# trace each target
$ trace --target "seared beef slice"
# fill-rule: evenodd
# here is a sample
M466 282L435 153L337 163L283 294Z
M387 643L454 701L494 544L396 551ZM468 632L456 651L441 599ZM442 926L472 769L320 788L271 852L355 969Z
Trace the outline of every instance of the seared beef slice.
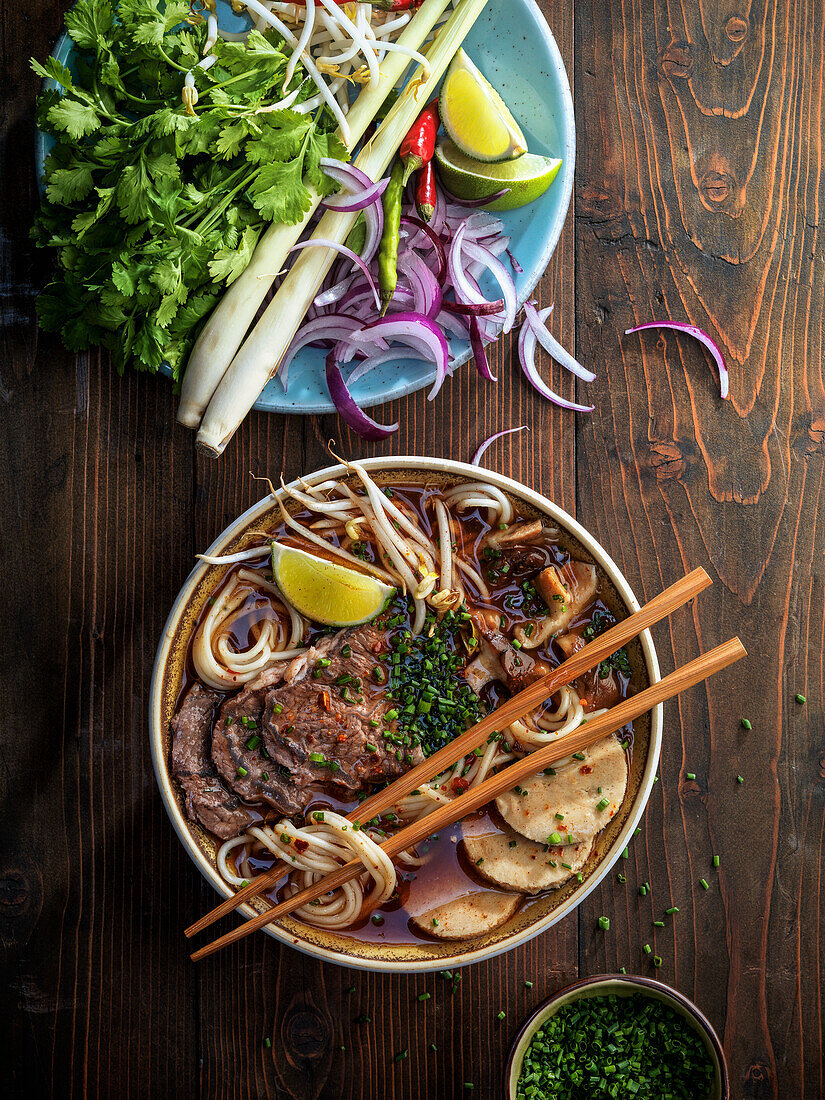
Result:
M268 692L263 725L265 747L276 762L289 771L293 782L300 786L309 783L336 783L355 791L367 789L370 784L397 777L410 767L405 758L408 752L414 764L424 759L419 747L403 747L403 760L396 759L399 746L384 739L384 731L396 732L397 723L385 718L392 705L383 682L387 666L378 658L387 651L386 635L368 625L322 639L303 660L301 672Z
M226 789L218 776L210 758L209 747L215 713L221 697L195 682L189 690L172 724L173 737L171 755L173 773L180 782L185 792L186 813L191 820L197 821L222 840L242 832L253 821L260 819L260 815L242 805L239 798Z
M212 738L212 759L224 781L245 800L251 802L267 802L281 813L291 816L299 812L309 800L310 792L298 788L291 777L262 752L262 723L266 696L274 683L279 683L292 667L281 664L267 670L224 704Z

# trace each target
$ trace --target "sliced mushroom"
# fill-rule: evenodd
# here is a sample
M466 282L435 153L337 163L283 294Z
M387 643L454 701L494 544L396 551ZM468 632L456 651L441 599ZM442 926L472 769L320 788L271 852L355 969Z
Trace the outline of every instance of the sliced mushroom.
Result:
M478 937L491 932L502 926L513 916L522 900L522 895L483 890L460 897L411 917L412 924L422 931L443 940L460 940Z
M611 735L598 742L583 754L585 759L557 771L555 775L540 774L523 782L519 788L507 792L496 799L496 806L507 824L524 836L541 843L559 843L578 844L592 837L608 824L620 807L626 791L628 772L625 750L615 737Z
M503 831L489 832L485 835L465 835L463 842L466 854L478 875L498 887L533 894L550 889L557 889L584 866L593 848L594 842L592 837L580 844L559 846L550 846L527 839L505 825Z
M504 529L496 529L489 531L482 541L482 546L490 546L502 548L533 542L541 538L545 532L541 520L535 520L529 522L511 525Z
M535 649L566 629L571 621L595 598L597 586L596 567L588 563L570 560L560 569L553 564L540 572L536 581L537 588L548 609L548 615L532 623L533 628L528 636L524 626L517 627L515 633L523 648Z

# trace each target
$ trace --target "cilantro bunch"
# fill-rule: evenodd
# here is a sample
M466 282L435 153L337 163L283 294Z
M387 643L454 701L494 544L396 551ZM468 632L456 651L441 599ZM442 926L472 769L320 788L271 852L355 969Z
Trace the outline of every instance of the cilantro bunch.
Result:
M298 103L315 93L300 64L284 92L284 79L289 50L277 33L252 31L245 42L216 42L217 61L207 72L199 67L207 29L183 22L190 14L187 0L95 0L81 0L66 16L66 27L77 48L72 72L53 58L31 65L40 76L52 78L61 88L42 91L37 104L38 126L56 140L45 167L46 194L32 234L40 245L57 250L58 273L37 300L41 327L60 333L67 348L77 351L97 344L109 349L119 372L127 366L154 372L165 360L177 379L201 325L224 289L246 268L261 233L272 220L295 225L311 207L310 184L323 196L337 187L320 168L321 157L347 157L332 131L334 124L322 113L314 118L290 110L266 111L266 106L299 87ZM185 75L194 71L198 102L187 107L182 99Z

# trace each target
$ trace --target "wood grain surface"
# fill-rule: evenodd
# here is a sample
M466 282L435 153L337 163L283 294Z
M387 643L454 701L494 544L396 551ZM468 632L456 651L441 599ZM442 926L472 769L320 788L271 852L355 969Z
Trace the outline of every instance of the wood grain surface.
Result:
M403 429L383 445L364 445L333 417L306 419L253 415L219 463L196 457L191 436L174 424L175 402L164 379L115 377L101 354L72 357L33 325L33 299L44 272L26 237L37 198L32 156L34 79L26 59L47 55L60 29L62 2L3 5L3 50L0 406L3 430L0 778L0 920L3 982L0 1087L7 1097L166 1097L403 1100L501 1096L501 1070L518 1023L531 1007L574 977L618 968L649 973L645 942L664 958L659 976L699 1002L725 1040L734 1097L817 1100L825 1095L823 1038L823 838L825 814L823 524L819 517L825 441L823 378L823 8L816 0L590 0L541 2L574 81L579 146L574 207L538 297L555 304L554 333L598 372L593 416L578 419L542 404L522 381L506 342L495 351L498 386L480 386L464 368L432 406L421 393L387 410ZM420 453L466 458L493 431L524 422L533 428L491 448L488 463L546 493L589 527L617 561L642 599L699 563L716 578L713 592L654 632L664 672L738 632L751 657L667 709L661 776L626 862L568 920L519 950L464 971L456 992L438 975L383 977L321 965L258 935L195 967L181 930L216 901L177 842L156 792L147 737L148 686L157 638L194 553L262 493L249 472L290 477L324 463L330 436L350 455ZM731 402L724 402L702 349L670 334L621 335L634 321L686 318L714 333L731 366ZM574 384L547 367L555 385L573 397ZM652 924L670 904L680 909L660 930Z

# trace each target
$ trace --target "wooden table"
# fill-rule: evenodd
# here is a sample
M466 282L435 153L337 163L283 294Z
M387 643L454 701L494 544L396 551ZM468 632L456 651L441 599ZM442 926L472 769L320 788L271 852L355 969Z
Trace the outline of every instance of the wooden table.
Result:
M175 401L165 379L113 376L103 354L71 356L34 327L32 300L43 270L26 239L37 197L32 160L34 79L25 60L46 55L58 34L63 4L36 2L9 8L4 17L3 312L6 332L0 379L4 432L0 514L3 518L0 926L4 953L4 1096L326 1098L431 1100L468 1095L498 1098L505 1053L520 1020L540 999L576 977L619 968L650 973L641 945L650 941L664 960L659 976L699 1002L725 1040L734 1097L815 1100L823 1095L823 834L825 830L825 735L822 699L825 532L817 517L825 473L825 393L823 389L823 18L820 4L579 0L542 3L574 80L579 146L575 203L539 297L555 304L555 334L598 372L593 416L574 418L533 397L504 343L495 356L499 385L480 385L466 367L432 406L421 393L387 411L403 428L383 446L364 445L334 418L251 417L219 463L202 459L175 420ZM614 873L570 918L522 949L467 970L455 995L438 975L388 978L321 965L260 935L197 967L190 963L181 930L216 900L174 836L155 787L147 731L147 697L154 652L167 611L197 552L262 492L249 473L292 476L324 464L330 436L348 455L421 453L464 458L492 431L524 422L533 428L489 452L491 465L545 492L589 527L645 598L699 563L715 577L713 592L654 632L665 672L738 631L751 658L667 709L661 774L619 884ZM731 365L731 401L722 403L705 354L688 339L621 336L634 321L688 317L716 335ZM651 924L671 902L681 910L662 930ZM571 397L575 388L552 367L551 377ZM596 928L600 913L612 920L608 935Z

